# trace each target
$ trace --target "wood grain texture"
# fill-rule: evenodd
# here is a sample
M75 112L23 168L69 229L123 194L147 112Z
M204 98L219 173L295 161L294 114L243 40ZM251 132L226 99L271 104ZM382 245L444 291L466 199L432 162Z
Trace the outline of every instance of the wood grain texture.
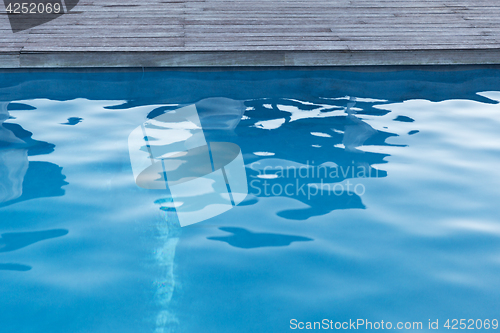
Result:
M167 66L310 66L395 64L449 64L500 63L500 1L494 0L308 0L257 0L252 2L237 0L146 0L141 2L129 0L82 0L71 12L44 24L15 34L11 31L8 18L1 3L0 8L0 67L62 67Z

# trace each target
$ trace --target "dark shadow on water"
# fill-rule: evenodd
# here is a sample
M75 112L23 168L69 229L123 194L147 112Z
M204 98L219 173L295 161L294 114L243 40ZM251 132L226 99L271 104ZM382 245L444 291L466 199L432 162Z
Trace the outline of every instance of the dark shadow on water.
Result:
M176 106L161 106L163 107L159 107L151 111L147 116L148 119L153 119L163 114L168 111L177 109L178 107ZM128 104L124 104L126 105L122 105L113 107L107 107L105 108L114 109L118 109L123 106L128 108Z
M414 122L415 120L407 116L398 115L394 120L394 121L405 122Z
M46 154L50 154L54 151L55 145L50 143L45 142L32 139L33 133L23 129L20 125L12 123L4 123L3 126L6 129L10 131L18 138L24 141L24 143L20 145L19 143L12 144L7 148L22 148L28 150L28 155L30 156ZM0 142L1 147L6 145L6 142Z
M0 243L0 253L18 250L41 241L64 236L69 233L67 229L54 229L53 230L49 230L29 232L7 233L1 234ZM0 263L0 270L19 271L28 271L32 269L32 266L14 263Z
M40 241L63 236L68 234L68 230L64 229L54 229L52 230L39 231L31 232L7 233L2 234L0 240L0 252L5 252L14 251L25 247Z
M0 264L0 270L19 271L28 271L32 269L32 267L30 266L20 264L10 263Z
M312 241L313 239L305 237L289 235L266 233L255 233L243 228L231 227L221 227L220 230L231 233L233 235L216 237L208 237L207 239L225 242L234 247L248 249L262 247L274 247L289 246L292 242L307 241Z
M249 206L257 203L258 202L258 198L252 195L248 196L242 201L242 202L237 205L239 206Z
M319 195L310 200L305 195L298 197L301 201L309 205L310 207L299 209L289 209L278 212L277 215L290 220L306 220L311 217L324 215L329 213L334 210L343 209L364 209L366 208L362 201L360 196L350 192L338 196L334 194L328 195Z
M79 123L83 120L83 118L77 117L70 117L66 123L60 123L63 125L75 125Z
M12 123L3 123L4 120L9 118L9 114L4 108L0 113L0 204L0 208L19 202L42 197L63 196L65 192L62 186L67 185L66 178L62 173L62 168L55 164L47 162L28 162L28 156L49 154L54 151L55 145L50 143L33 139L33 133L26 130L18 124ZM19 108L26 108L22 103Z
M69 184L65 180L66 177L62 174L62 168L55 164L47 162L40 162L36 161L34 162L29 162L29 166L23 181L22 190L22 195L16 199L5 202L0 204L0 208L19 202L38 198L47 197L64 196L65 190L61 187Z
M9 104L7 108L8 111L23 111L32 110L36 110L36 108L30 105L22 103L14 102L13 102Z
M363 178L382 178L387 176L387 172L381 169L388 154L364 151L361 146L397 146L387 143L387 139L398 134L375 129L359 115L367 109L372 116L387 114L387 110L370 108L370 103L364 102L357 103L354 98L325 101L321 104L317 104L287 99L272 99L252 100L245 103L249 108L245 113L246 117L235 130L237 135L234 140L246 154L245 161L250 194L257 198L281 196L299 200L303 205L287 208L277 213L278 216L291 220L306 220L312 217L325 215L335 210L346 209L366 209L361 198L365 191ZM280 119L281 125L275 128L267 129L259 124ZM271 152L272 156L256 156L251 152ZM248 200L242 205L251 205L257 202ZM299 169L311 171L302 174ZM270 175L275 177L264 177Z

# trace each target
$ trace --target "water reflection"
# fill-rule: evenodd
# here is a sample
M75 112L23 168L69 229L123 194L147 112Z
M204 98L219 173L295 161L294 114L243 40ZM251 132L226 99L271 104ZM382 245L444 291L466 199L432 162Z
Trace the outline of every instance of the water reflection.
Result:
M492 314L498 293L495 277L498 273L497 228L495 218L496 159L457 143L494 143L498 135L467 124L469 119L429 102L408 109L408 102L397 111L373 109L374 101L342 99L323 99L317 96L368 95L397 102L410 99L440 100L454 98L479 99L474 94L482 87L498 90L500 79L497 70L462 74L354 73L349 71L277 72L248 71L242 74L146 73L146 80L139 84L132 74L25 73L11 79L14 83L26 81L19 93L24 98L48 98L47 105L75 98L129 100L143 109L104 113L92 120L91 113L77 113L86 119L74 127L61 126L71 114L50 120L60 130L73 130L96 140L61 141L71 159L71 150L119 147L101 136L103 131L117 133L127 111L143 117L158 105L170 103L192 104L205 97L222 95L243 100L247 110L238 126L231 130L237 115L220 124L227 132L215 129L205 135L224 137L243 148L249 181L260 179L261 194L249 196L237 209L214 223L231 228L235 233L197 231L195 237L184 229L183 248L177 247L179 236L163 221L157 225L161 245L155 245L155 258L162 273L155 286L157 301L162 309L155 313L157 332L174 331L180 321L184 332L281 332L284 323L298 313L329 316L333 313L341 320L360 314L376 321L381 318L419 320L429 315L444 316L465 309ZM118 298L111 288L91 291L80 285L87 275L74 278L75 290L59 292L60 276L47 276L54 282L50 288L36 288L57 302L46 308L47 321L58 322L61 330L69 331L78 326L88 331L102 331L122 322L124 331L142 331L133 325L150 314L136 305L149 302L129 297L139 284L122 289ZM135 204L147 191L110 183L106 196L77 181L81 196L78 206L59 199L52 211L75 226L82 225L82 217L92 209L99 224L105 228L116 223L115 214L138 211L119 227L126 239L136 239L144 207ZM315 196L299 195L270 198L265 196L262 175L275 176L278 167L300 168L305 165L318 172L319 166L341 171L339 177L310 176L298 179L304 184L346 184L346 180L364 182L345 170L350 167L361 168L374 177L392 176L384 180L367 182L367 195ZM267 243L255 235L257 230L281 236L306 235L316 240L295 243L287 247L243 251L229 245L250 246ZM92 158L97 164L79 165L82 175L119 175L116 166L124 165L123 179L129 177L125 162L110 154ZM91 262L95 256L119 260L132 253L113 253L124 244L117 241L113 248L77 246ZM141 257L137 256L115 268L134 277L143 270ZM5 325L26 326L10 313L10 305L5 303ZM58 313L59 297L69 299L74 306L69 313ZM399 151L386 147L388 138L412 146ZM81 320L75 324L58 320L61 316L76 313ZM34 307L24 306L26 317L39 314L37 307L42 303L33 301ZM37 276L18 287L21 292L38 285ZM107 270L103 267L91 266L96 277L105 280ZM279 178L267 178L268 189L274 184L285 186L290 182ZM172 203L165 198L158 201L162 214L168 212ZM184 286L185 300L174 298L181 282ZM164 111L179 108L175 105L156 108L154 118ZM96 244L117 238L109 237L89 236ZM415 119L415 123L408 124L394 113L400 113ZM36 136L51 127L30 127ZM110 283L121 289L120 279L113 277ZM14 208L27 219L23 204ZM22 269L18 264L1 264L5 268ZM481 114L482 106L470 110L467 114ZM325 215L305 223L294 222L316 216ZM362 208L366 205L369 209L346 212L345 208ZM402 138L391 138L395 126ZM145 199L150 203L158 198L154 193ZM43 212L43 206L31 209L34 214ZM407 319L408 307L416 317ZM121 306L134 310L120 313ZM99 303L102 295L110 303ZM90 307L87 299L97 299ZM276 316L261 316L274 311ZM221 238L213 242L205 237ZM175 262L183 271L175 271ZM465 126L449 127L460 122ZM440 222L449 226L439 229ZM243 317L249 325L241 325Z
M75 125L79 123L83 120L83 118L75 117L70 117L66 123L61 123L64 125Z
M202 221L218 215L232 208L244 199L248 192L244 164L240 148L233 143L208 141L205 136L203 127L195 105L189 105L163 113L133 130L128 139L130 158L136 184L143 188L153 190L164 190L173 200L180 225L184 226ZM226 99L219 99L199 102L204 111L205 119L204 124L216 125L210 128L230 128L237 125L235 118L226 116L232 113L231 107L232 103ZM221 108L228 107L223 113L224 117L217 117L217 112L212 112L217 103L221 103ZM238 114L236 119L241 119L241 108L236 107Z
M160 149L166 144L179 146L179 151L184 151L186 147L201 145L195 142L231 141L242 147L247 168L247 181L252 189L258 191L247 197L240 205L245 206L256 204L259 200L268 196L286 196L303 203L278 212L277 215L288 220L306 220L314 216L325 215L336 209L364 209L364 205L354 186L340 193L335 192L334 184L344 184L353 178L385 177L387 172L375 168L374 164L383 165L386 154L366 153L357 148L365 144L388 145L385 140L394 134L375 130L358 116L357 112L365 109L355 108L356 99L336 101L321 105L297 100L255 100L243 102L222 98L212 98L195 103L198 117L189 117L190 121L196 124L193 128L198 131L202 129L204 138L191 129L182 137L180 130L186 130L185 124L178 121L174 127L172 121L147 124L146 128L148 135L147 146L141 145L141 152L150 158L155 155L167 157L172 150ZM164 215L164 222L159 223L157 227L161 245L155 251L156 260L163 273L157 281L156 299L162 309L156 316L157 333L175 331L180 325L170 306L176 286L174 267L175 252L180 237L179 207L189 208L189 201L176 202L169 194L155 201ZM308 242L314 240L307 237L275 233L253 232L244 228L227 226L219 229L231 234L224 236L211 236L206 239L224 242L234 247L245 249L268 247L285 247L295 242ZM161 182L161 188L166 189L165 180L176 182L186 176L186 163L181 163L175 167L170 168L166 165L156 171L150 181ZM178 116L183 112L187 114L186 105L159 106L148 114L148 118L153 120L168 116ZM332 188L321 195L312 195L308 189L319 184L321 192L326 185ZM182 168L182 177L175 178L175 174L165 175L165 170ZM386 113L386 111L373 109L364 101L367 111L373 113ZM199 200L200 194L192 190L184 195ZM284 175L285 170L289 172L296 171L293 175ZM295 186L291 195L285 190ZM283 189L282 193L275 193L274 189L279 188ZM204 175L210 172L211 168L199 173ZM196 163L198 168L202 167L202 162ZM279 120L272 124L265 122ZM142 131L136 137L145 135ZM312 118L322 118L319 122ZM140 175L135 180L142 181ZM295 141L294 136L302 138ZM258 154L251 152L269 152Z
M10 117L7 110L8 104L7 102L0 102L0 204L6 202L19 198L22 194L22 185L24 177L28 168L27 148L20 148L26 143L20 139L10 130L6 128L3 123Z
M220 97L216 97L212 98L208 98L200 100L195 104L199 115L202 128L206 131L213 130L234 130L240 122L245 110L245 106L243 101Z
M163 197L155 201L162 213L163 220L157 224L158 238L160 245L155 251L155 258L161 270L160 276L155 283L157 287L156 300L161 309L156 317L156 333L175 332L179 327L179 322L170 305L176 284L174 269L175 253L181 231L181 226L207 219L233 207L245 198L247 190L244 164L239 147L231 143L217 142L226 140L228 135L239 123L245 110L244 102L225 98L208 98L189 106L181 105L164 106L156 108L148 114L147 118L153 120L146 123L137 134L137 138L146 137L146 146L142 141L129 137L129 148L136 143L140 144L140 149L131 150L131 159L137 182L141 187L166 190ZM149 161L154 158L161 158L161 168L150 173L151 177L145 179L144 166L151 168L155 165L141 164L139 160ZM209 175L222 171L221 177L210 179ZM219 209L210 211L205 208L218 204ZM135 157L139 154L148 156L146 160ZM211 181L205 184L199 181L206 179Z
M394 121L405 122L414 122L415 120L407 116L399 115L394 119Z
M11 118L8 111L9 102L0 102L0 207L6 206L23 201L41 197L60 196L65 195L62 186L69 184L64 181L65 177L62 173L62 168L52 163L46 162L28 162L28 156L48 154L53 153L55 145L43 141L39 141L32 138L33 133L23 129L20 125L12 123L5 123L6 120Z
M27 149L28 153L28 156L41 155L49 154L54 151L55 145L47 142L32 139L33 133L28 131L24 129L19 125L14 123L3 123L3 130L10 132L11 137L15 137L18 141L14 142L10 142L6 140L2 140L4 145L6 144L11 148Z
M342 141L346 151L351 152L359 152L356 148L362 145L371 137L376 133L376 130L356 116L353 108L356 103L356 98L351 97L348 103L345 111L347 115L346 120L344 127L344 131Z
M234 247L247 249L263 247L281 247L290 245L293 242L297 242L312 241L313 239L305 237L270 233L255 233L243 228L231 227L222 227L218 229L233 234L228 236L208 237L207 239L225 242Z
M250 193L257 197L276 196L286 196L300 201L305 205L284 210L277 214L282 217L294 220L305 220L311 217L323 215L338 209L365 209L361 196L364 191L360 184L350 183L350 179L361 178L386 177L386 172L373 165L383 165L388 154L365 152L357 148L364 145L389 146L386 139L397 134L376 130L362 119L362 114L379 115L387 114L387 110L373 108L374 103L380 103L380 100L361 99L360 103L354 96L341 99L325 100L324 104L288 99L270 99L254 100L242 102L225 98L210 98L201 100L195 104L198 112L199 122L207 141L221 140L234 142L244 150ZM177 104L157 108L148 114L148 118L154 119L187 107ZM278 169L299 169L303 166L312 171L304 176L285 177L268 171ZM170 129L169 140L182 141L184 145L199 138L191 133L187 139L177 138L176 131ZM149 144L153 147L163 144L157 141L162 135L157 133L151 136ZM158 169L155 175L157 181L164 183L162 170ZM249 154L252 152L266 152L273 157L261 159L262 154ZM182 199L183 209L190 209L186 201ZM198 168L209 163L196 163ZM327 167L327 174L319 174ZM293 136L301 137L301 140L294 140ZM176 167L186 170L184 165ZM246 200L245 205L251 204ZM315 118L322 118L318 122ZM236 126L242 121L241 126Z
M50 230L30 232L4 233L0 235L0 253L14 251L28 246L41 241L53 238L61 237L68 234L68 230L62 229L53 229L55 230ZM32 267L26 265L14 263L0 263L0 270L21 271L26 271L31 270Z
M0 262L0 270L17 271L28 271L32 269L32 267L31 266L13 263L9 263L1 264Z
M155 258L161 270L160 276L156 281L156 300L161 309L156 317L156 333L175 332L179 329L179 322L170 305L176 285L174 270L175 253L182 227L192 221L206 220L214 215L204 207L216 204L222 207L215 212L219 214L243 200L247 192L246 187L237 182L241 179L245 183L244 165L239 148L235 144L214 141L221 137L220 131L226 134L234 129L240 121L245 108L243 102L224 98L210 98L189 106L161 107L149 112L148 118L156 121L147 123L138 134L138 138L147 131L146 147L141 141L141 152L131 151L132 166L137 175L135 180L141 187L167 190L162 197L154 202L160 207L163 219L157 226L159 246L155 251ZM143 167L135 157L135 154L148 154L148 160L157 157L162 157L161 168L151 173L152 178L145 179L142 171ZM220 179L214 177L213 182L192 184L196 180L205 178L218 169L222 171ZM183 189L178 186L186 182L191 185ZM232 165L238 156L242 160L236 165ZM129 146L135 142L129 138ZM222 188L216 184L224 184Z
M343 99L327 100L322 104L287 99L257 100L245 102L248 107L242 121L242 125L237 128L235 141L246 152L245 156L250 193L257 197L290 197L303 203L282 211L277 215L292 220L306 220L312 217L323 215L338 209L365 209L361 197L364 192L363 178L371 178L386 177L386 171L380 169L388 154L364 152L358 148L365 145L389 146L385 139L396 134L376 130L362 119L362 114L387 114L386 110L373 109L373 103L381 101L369 101L365 99L359 102L353 96Z
M25 247L38 242L52 238L60 237L68 234L68 230L62 229L55 229L51 230L30 232L9 233L5 233L1 234L0 243L0 252L5 252L14 251Z
M36 198L65 195L62 186L69 184L64 181L65 177L61 172L62 168L52 163L35 161L29 163L28 156L53 153L55 145L45 142L32 139L32 133L24 129L19 125L12 123L5 123L5 121L12 118L8 112L9 102L0 102L0 208L19 202ZM42 231L11 233L2 234L0 240L0 253L14 251L28 246L37 242L66 235L69 231L60 229ZM31 266L15 263L0 263L0 270L21 271L31 270ZM26 108L34 109L23 104L14 104L14 109Z

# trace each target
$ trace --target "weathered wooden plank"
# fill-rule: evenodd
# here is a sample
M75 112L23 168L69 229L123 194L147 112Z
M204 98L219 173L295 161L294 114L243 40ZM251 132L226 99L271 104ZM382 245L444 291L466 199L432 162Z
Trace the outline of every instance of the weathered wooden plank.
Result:
M19 52L15 52L9 53L5 51L5 52L0 53L0 68L19 68L20 66L20 56Z
M429 56L421 63L468 63L475 53L482 63L492 63L496 50L500 50L500 3L493 0L420 0L338 0L334 1L318 0L258 0L251 2L239 0L171 0L147 0L140 2L129 0L82 0L71 12L45 24L16 34L11 33L5 12L0 13L0 48L1 64L9 63L21 66L70 66L114 66L141 65L190 66L189 61L196 65L242 65L246 62L250 65L328 65L377 63L367 58L377 56L382 58L378 63L409 64L416 62L414 55L425 50ZM78 61L86 51L90 56ZM147 55L146 60L141 60L141 55ZM215 55L223 58L217 61ZM384 54L392 54L388 59ZM29 17L19 18L28 21Z

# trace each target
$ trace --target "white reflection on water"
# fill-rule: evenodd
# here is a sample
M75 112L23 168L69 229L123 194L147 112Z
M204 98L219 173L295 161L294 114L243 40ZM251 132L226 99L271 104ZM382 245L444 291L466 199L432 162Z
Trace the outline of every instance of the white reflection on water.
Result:
M20 146L26 143L15 136L13 132L3 127L2 125L10 116L7 110L9 102L0 102L0 203L2 203L19 198L22 194L22 187L24 177L28 168L28 150ZM7 146L5 148L1 146Z
M498 225L498 211L491 206L492 199L497 198L500 185L500 144L498 140L498 128L500 128L500 114L498 104L489 104L468 100L448 100L437 102L422 100L411 100L401 103L388 104L379 107L392 111L384 116L369 116L365 117L367 123L379 130L386 129L399 135L388 139L390 143L407 145L405 147L385 146L363 146L359 148L364 151L391 154L385 159L389 162L385 167L389 176L386 182L370 182L363 200L377 221L402 228L414 233L429 235L442 235L466 232L473 232L480 227L464 228L464 221L469 221L468 225L474 221L481 225L485 223L490 226ZM410 123L391 121L399 115L411 116L415 121ZM417 134L408 136L408 132L415 129L420 130ZM422 212L418 214L408 214L408 212ZM422 218L424 213L429 218Z
M345 125L344 130L342 142L344 146L346 151L355 152L357 147L361 146L366 140L377 132L368 124L362 120L355 116L355 112L353 108L356 103L356 98L350 98L345 111L347 114L348 124Z

